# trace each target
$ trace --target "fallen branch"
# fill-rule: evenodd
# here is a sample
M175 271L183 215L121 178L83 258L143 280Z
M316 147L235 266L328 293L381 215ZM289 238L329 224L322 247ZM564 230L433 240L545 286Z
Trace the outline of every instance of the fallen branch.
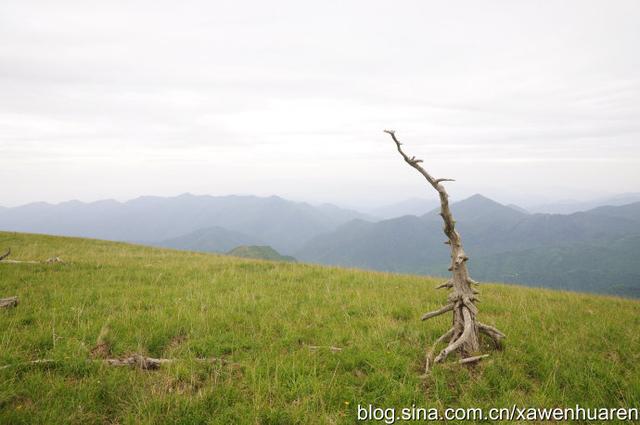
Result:
M6 260L2 262L8 264L17 264L21 263L34 264L38 264L41 262L37 261L29 260L28 261L14 260Z
M143 355L134 354L133 356L119 359L88 359L87 362L97 362L116 367L123 366L137 367L143 370L153 370L157 369L163 364L189 360L187 359L175 359L153 358L142 356ZM0 370L20 366L57 363L63 360L47 359L38 359L35 360L0 366ZM227 360L219 358L196 358L195 361L205 363L219 363L224 365L239 366L239 364L227 361Z
M18 304L18 300L17 296L13 296L8 298L0 299L0 308L5 308L16 307Z
M0 370L7 369L13 367L25 365L46 364L51 363L55 363L56 361L57 360L49 359L39 359L37 360L23 362L15 364L11 364L0 366Z
M461 359L457 362L460 364L465 364L477 362L485 358L489 357L489 354L485 354L483 355L482 355L471 357Z
M64 263L64 260L57 256L51 257L45 261L25 260L5 260L10 255L11 251L10 249L4 254L0 255L0 261L9 264L37 264L44 263L48 264L57 263Z
M0 261L4 260L6 258L10 255L11 251L10 247L7 252L4 254L0 255Z
M119 359L105 359L104 362L111 366L129 366L136 367L143 370L154 370L159 368L162 364L174 362L176 359L161 359L147 357L136 354L130 357Z
M186 359L175 359L155 358L147 357L137 354L135 354L130 357L115 359L106 359L102 361L111 366L130 366L139 368L145 370L154 370L159 368L163 364L178 362L188 360ZM195 361L205 363L219 363L225 365L230 365L239 366L238 362L237 364L224 359L212 357L213 358L196 358Z
M307 346L308 348L309 349L313 351L321 349L326 348L333 352L338 352L342 351L342 348L333 346Z

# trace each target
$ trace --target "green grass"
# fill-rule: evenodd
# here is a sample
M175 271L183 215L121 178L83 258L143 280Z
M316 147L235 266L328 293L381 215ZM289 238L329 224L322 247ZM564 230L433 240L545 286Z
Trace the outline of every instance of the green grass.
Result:
M19 296L18 308L0 311L0 366L44 358L58 360L47 365L23 365L0 370L0 424L40 423L113 424L162 423L265 423L355 423L355 405L444 407L457 406L488 407L533 406L637 407L640 403L640 302L617 298L490 284L481 286L480 320L495 325L507 334L506 348L503 352L490 351L491 357L473 369L450 363L438 366L427 380L420 380L425 348L447 329L450 318L441 317L422 323L419 315L442 304L447 295L430 278L199 254L92 240L0 232L0 248L11 246L13 259L40 260L56 255L65 260L64 264L0 264L0 297ZM109 367L99 362L86 362L103 328L114 357L138 352L157 357L185 359L153 371ZM239 365L204 364L192 360L198 357L222 357ZM310 350L307 345L343 347L339 353L326 349Z
M296 258L289 256L284 256L278 253L276 250L269 246L239 246L227 252L226 255L243 258L260 259L274 261L296 262Z

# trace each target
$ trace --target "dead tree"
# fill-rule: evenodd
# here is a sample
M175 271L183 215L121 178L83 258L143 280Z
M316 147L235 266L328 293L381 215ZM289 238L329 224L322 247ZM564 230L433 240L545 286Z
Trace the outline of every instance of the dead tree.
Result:
M477 319L478 309L475 304L478 300L478 291L472 287L479 284L470 277L466 264L468 257L465 253L459 233L455 229L455 221L451 212L448 200L448 195L442 183L454 179L434 178L420 165L423 161L414 157L410 157L404 153L394 131L390 130L385 130L392 138L400 154L407 163L421 174L438 193L440 199L441 209L440 214L444 222L443 230L448 239L444 243L450 246L451 254L451 262L449 270L452 274L451 279L437 287L451 289L448 299L448 304L438 310L424 314L422 321L452 311L453 315L452 327L435 342L432 348L426 355L425 374L429 371L431 362L439 363L446 359L448 355L454 352L459 352L462 358L461 363L468 363L476 361L485 356L473 356L480 350L479 337L481 333L490 337L497 347L501 347L501 340L506 336L494 327L480 323ZM437 345L446 340L449 344L433 359Z

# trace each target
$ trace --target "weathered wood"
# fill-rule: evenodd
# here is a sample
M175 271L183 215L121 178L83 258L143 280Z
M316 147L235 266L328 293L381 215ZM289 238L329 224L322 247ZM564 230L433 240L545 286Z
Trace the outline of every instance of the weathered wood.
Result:
M39 360L28 361L15 364L11 364L0 366L0 370L7 369L13 367L28 365L48 364L57 362L55 361L57 360L49 359L37 359Z
M434 317L438 316L454 309L454 305L453 303L445 306L437 310L430 312L424 314L421 318L422 321L424 321Z
M8 298L0 299L0 308L5 308L16 307L18 304L18 300L17 296L13 296Z
M112 366L119 367L124 366L137 367L143 370L152 370L157 369L163 364L172 363L188 359L175 359L151 358L135 354L131 357L107 359L88 359L87 362L97 362ZM36 360L22 362L0 366L0 370L14 367L35 365L59 363L63 361L54 359L38 359ZM196 358L195 361L205 363L218 363L231 366L241 366L237 363L235 363L219 358Z
M451 352L455 351L461 347L473 336L473 332L476 331L477 332L474 328L474 324L471 318L471 314L467 307L463 305L462 309L464 330L461 336L444 349L441 352L435 359L435 363L443 361ZM455 317L454 319L454 324L456 324Z
M489 357L489 354L486 354L482 355L460 359L458 363L461 364L465 364L477 362L485 358Z
M307 346L309 350L315 351L321 349L327 349L331 351L332 352L338 352L342 351L342 348L333 346L313 346L309 345L311 346Z
M10 255L11 251L10 247L5 254L0 255L0 261L4 260L6 258Z
M448 281L436 287L436 289L440 289L444 288L448 289L453 287L453 283L450 281Z
M37 261L27 260L28 261L14 260L5 260L1 263L10 264L19 264L23 263L30 264L38 264L41 262Z
M42 263L39 261L27 260L23 261L19 260L6 260L6 259L11 253L11 249L9 248L6 253L0 255L0 261L4 261L6 263L10 263L14 264L21 263L35 264ZM46 259L45 263L51 264L49 263L64 263L64 262L60 257L56 256Z
M140 369L147 370L154 370L159 368L163 364L170 363L176 360L172 359L167 359L146 357L141 355L135 355L129 357L123 358L105 359L104 362L111 366L127 366L136 367Z
M478 323L478 327L480 332L490 337L493 341L497 349L502 349L502 339L507 338L504 334L494 327L480 323Z
M431 348L427 353L425 357L425 375L427 375L429 371L431 363L433 362L433 357L438 344L439 344L454 334L455 328L452 327L449 331L439 337L434 343Z
M471 287L479 283L470 278L466 264L469 258L464 251L461 238L455 227L455 222L449 205L448 194L442 183L454 179L434 178L420 165L422 161L407 155L403 150L393 130L383 130L390 135L404 161L419 172L438 193L441 208L440 215L443 221L443 231L447 238L446 244L450 246L450 252L451 262L448 270L452 272L452 278L447 282L438 286L438 288L448 288L452 290L448 298L450 304L434 312L424 314L422 321L448 311L453 311L453 328L438 340L434 346L438 343L451 336L450 344L436 357L435 362L442 362L451 352L458 351L463 358L469 358L479 350L479 331L488 334L495 340L501 333L495 329L481 328L477 319L478 309L475 304L478 301L476 295L479 292ZM428 356L426 370L429 368L430 358Z
M66 263L59 257L52 257L44 261L26 260L6 260L2 261L3 263L8 264L47 264L62 263Z
M161 365L180 361L184 361L187 359L177 359L155 358L148 357L137 354L135 354L129 357L106 359L102 360L105 364L112 366L127 366L139 368L143 370L153 370L158 369ZM192 360L204 363L218 363L224 365L239 366L239 364L231 362L225 359L212 357L213 358L197 358Z

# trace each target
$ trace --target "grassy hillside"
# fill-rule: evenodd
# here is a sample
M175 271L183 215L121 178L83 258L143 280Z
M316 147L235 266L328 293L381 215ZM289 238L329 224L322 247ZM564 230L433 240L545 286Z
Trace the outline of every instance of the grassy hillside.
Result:
M172 251L101 241L6 233L0 233L0 249L10 246L15 260L43 260L57 254L65 264L0 264L0 297L18 295L21 303L16 309L0 311L0 366L38 359L53 359L57 362L0 369L0 423L110 423L125 424L148 423L355 423L355 405L447 407L566 406L628 407L640 405L640 305L638 301L502 285L482 285L481 321L499 326L508 336L506 348L472 369L450 363L436 368L425 382L419 378L425 348L447 329L449 318L441 317L425 323L418 321L421 314L442 304L446 294L433 288L437 282L428 278ZM153 371L109 367L99 362L87 362L101 331L113 357L136 353L182 360ZM211 364L194 361L197 357L221 357L232 363ZM335 353L328 346L342 347Z
M295 258L288 256L284 256L269 246L238 246L228 252L227 255L238 257L275 261L296 262Z
M257 238L238 232L232 231L219 227L212 227L204 229L200 229L185 235L152 244L158 246L175 249L180 249L193 251L223 253L241 245L248 245L262 243Z

